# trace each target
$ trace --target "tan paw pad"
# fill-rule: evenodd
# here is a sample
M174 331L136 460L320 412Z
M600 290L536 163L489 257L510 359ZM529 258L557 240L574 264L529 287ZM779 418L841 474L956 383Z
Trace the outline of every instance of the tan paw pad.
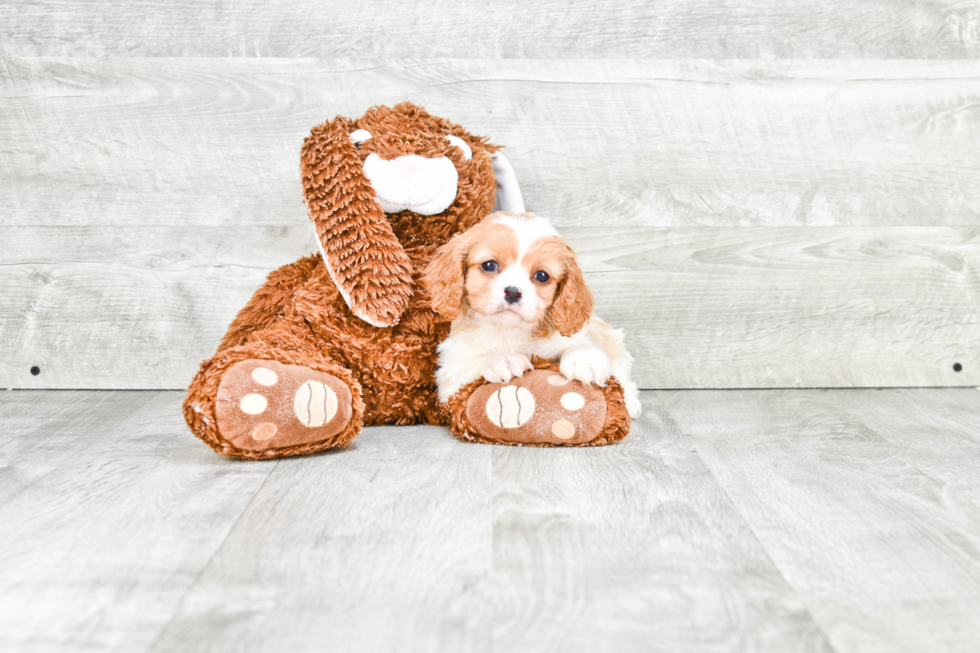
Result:
M492 394L486 404L486 413L489 420L496 426L510 429L519 427L526 423L534 413L535 403L534 397L527 389L513 386L504 386Z
M560 402L562 406L568 410L575 411L579 410L584 406L586 401L584 396L578 393L572 392L562 395Z
M257 450L323 442L340 433L349 422L352 414L352 394L350 388L335 376L305 367L266 360L245 360L232 365L222 376L217 395L216 412L219 432L228 442L242 449Z
M241 399L239 406L242 411L250 415L258 415L266 410L268 403L266 398L258 394L249 394Z
M298 419L305 427L320 427L329 422L336 415L338 404L337 396L335 392L323 383L311 380L306 382L297 390L294 400L294 411Z
M278 427L274 424L270 423L262 423L255 428L252 433L252 438L258 441L265 441L274 437L278 431Z
M569 440L575 435L575 425L566 420L557 420L552 425L552 433L558 438L564 440Z
M278 380L278 377L274 371L266 367L260 367L253 370L251 375L254 381L259 384L265 386L272 386L276 384Z
M517 444L580 444L589 442L599 435L605 423L606 413L606 399L600 388L583 384L547 370L533 370L505 385L488 383L476 389L467 402L467 418L480 436L489 440Z

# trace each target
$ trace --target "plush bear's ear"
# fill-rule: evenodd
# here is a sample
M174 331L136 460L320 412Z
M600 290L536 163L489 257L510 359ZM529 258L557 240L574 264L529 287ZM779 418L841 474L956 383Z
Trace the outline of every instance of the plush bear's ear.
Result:
M495 201L493 211L502 211L517 214L525 213L525 206L516 175L511 164L502 151L498 150L490 155L492 160L492 167L495 175L496 185Z
M350 137L355 125L346 118L339 117L314 128L304 142L301 154L301 172L305 199L320 242L321 252L330 275L353 313L373 326L388 327L397 324L412 295L412 266L375 196L375 192L362 170L362 162Z
M461 311L464 289L464 261L469 238L464 234L458 234L441 247L437 251L424 273L422 281L430 296L432 308L440 315L449 319L455 319Z
M585 281L580 267L575 257L574 251L569 248L570 257L565 275L560 283L551 308L551 324L562 336L571 337L582 330L593 313L593 296Z

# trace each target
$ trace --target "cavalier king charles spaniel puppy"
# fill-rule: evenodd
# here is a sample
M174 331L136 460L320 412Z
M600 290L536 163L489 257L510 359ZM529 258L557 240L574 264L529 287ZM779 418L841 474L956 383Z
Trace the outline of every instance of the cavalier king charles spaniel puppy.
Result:
M560 361L560 371L566 378L602 386L613 375L624 387L626 407L632 419L640 415L639 391L631 376L632 357L624 348L622 331L593 316L593 297L583 278L575 253L545 218L526 214L495 213L439 248L425 272L424 281L436 312L453 320L449 337L438 346L439 364L436 375L440 402L445 402L463 386L482 377L492 383L506 383L532 369L531 356Z

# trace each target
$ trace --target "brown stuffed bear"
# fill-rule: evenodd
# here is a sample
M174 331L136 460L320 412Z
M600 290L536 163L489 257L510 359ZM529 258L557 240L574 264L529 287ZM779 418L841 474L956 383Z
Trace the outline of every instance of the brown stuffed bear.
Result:
M438 402L434 376L437 363L436 346L449 332L449 321L435 314L419 279L438 248L491 213L494 208L524 210L509 164L488 141L406 102L393 107L374 107L357 120L340 117L314 128L302 147L301 168L305 199L322 251L274 271L234 320L214 356L202 363L184 401L184 416L192 432L222 455L258 459L304 454L347 445L365 425L448 424L454 436L476 441L549 446L559 444L596 445L624 438L629 427L622 390L613 379L605 388L584 387L573 380L561 390L546 381L558 368L546 361L538 361L539 368L507 384L470 383L443 405ZM499 388L522 385L539 397L534 415L517 425L481 418L488 410L476 404L502 400ZM573 386L589 400L593 422L570 442L552 436L550 424L565 417L557 397Z

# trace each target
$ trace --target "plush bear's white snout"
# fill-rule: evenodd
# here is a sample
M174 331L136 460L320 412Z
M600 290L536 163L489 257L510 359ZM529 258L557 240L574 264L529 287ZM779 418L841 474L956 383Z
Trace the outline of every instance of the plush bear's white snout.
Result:
M373 153L364 160L363 169L376 194L376 199L386 213L392 213L407 210L423 215L434 215L440 213L450 206L456 196L458 184L458 173L453 163L447 157L427 158L416 155L408 155L386 160Z
M395 169L406 183L411 183L414 178L424 171L425 166L423 158L416 155L397 157L392 163Z

